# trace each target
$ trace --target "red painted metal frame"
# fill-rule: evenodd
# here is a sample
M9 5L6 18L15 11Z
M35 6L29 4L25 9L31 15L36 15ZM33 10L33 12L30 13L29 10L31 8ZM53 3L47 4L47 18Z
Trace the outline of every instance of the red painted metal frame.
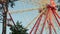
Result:
M49 34L52 34L52 30L51 32L52 29L51 26L51 22L48 23L49 29Z
M49 34L52 34L52 28L51 28L51 17L49 17L48 27L49 26ZM51 12L51 9L49 8L48 11ZM51 16L50 13L49 13L49 16ZM47 21L48 21L48 20Z
M59 22L55 13L53 12L55 18L59 26L60 26L60 22Z
M40 15L33 27L31 31L30 30L30 34L32 34L32 32L34 29L36 27L36 29L34 33L36 34L36 32L38 29L41 19L43 14L41 15ZM36 26L36 25L37 25L38 26Z
M48 18L48 11L47 14L42 27L40 34L42 34L44 27L46 24L46 22Z
M16 30L18 30L18 29L15 24L15 22L14 22L12 17L10 13L8 11L8 13L10 17L10 21L12 21L14 25Z
M43 24L40 34L42 34L47 21L50 20L49 21L48 23L49 29L49 34L52 34L52 27L55 33L56 34L57 34L56 30L53 24L51 16L49 17L48 15L51 10L52 14L53 16L54 14L55 19L60 27L60 23L57 18L57 16L60 20L60 17L56 11L56 5L53 0L50 0L51 4L50 6L49 4L46 6L47 10L48 10L46 16L45 14L46 17ZM39 27L40 23L42 16L41 18L42 14L37 20L35 24L30 32L30 34L32 34L33 29L34 31L34 34L36 34L37 31ZM35 26L37 28L34 30ZM50 13L50 15L51 15L51 14ZM47 19L48 19L48 20L47 20Z
M36 28L34 32L34 34L36 34L37 31L39 27L40 23L41 20L43 15L40 15L40 16L36 22L37 22Z

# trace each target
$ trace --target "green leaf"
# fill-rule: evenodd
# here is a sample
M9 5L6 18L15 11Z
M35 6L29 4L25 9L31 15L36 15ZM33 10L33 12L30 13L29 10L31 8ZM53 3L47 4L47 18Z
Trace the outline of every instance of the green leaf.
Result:
M10 27L11 32L9 33L16 34L29 34L27 33L28 29L24 28L21 24L22 23L21 21L19 25L19 20L18 22L17 20L16 25L18 29L17 31L15 28L15 26Z

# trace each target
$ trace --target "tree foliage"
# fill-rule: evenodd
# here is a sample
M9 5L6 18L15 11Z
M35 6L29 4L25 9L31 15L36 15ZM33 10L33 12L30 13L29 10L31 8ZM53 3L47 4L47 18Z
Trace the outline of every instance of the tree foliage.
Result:
M58 7L58 11L60 11L60 6L59 4ZM60 0L58 0L58 2L60 5Z
M21 24L20 22L20 25L18 21L16 24L16 25L18 29L17 31L15 28L15 26L11 26L10 29L11 30L10 34L28 34L27 31L29 29L24 28Z
M60 0L57 1L60 3Z
M59 6L58 11L60 11L60 7Z
M8 8L10 6L13 8L13 6L16 4L14 2L19 0L3 0L7 2L5 4ZM2 6L4 6L4 3L1 3L2 2L2 0L0 0L0 2L1 4L0 4L0 9L4 8ZM1 5L3 5L1 6Z
M12 8L13 8L14 4L15 6L14 2L19 0L8 0L7 3L9 6L9 3Z

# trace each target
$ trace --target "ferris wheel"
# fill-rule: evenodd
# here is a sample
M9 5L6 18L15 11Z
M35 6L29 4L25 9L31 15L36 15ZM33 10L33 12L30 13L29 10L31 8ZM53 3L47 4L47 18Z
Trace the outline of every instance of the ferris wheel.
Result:
M10 16L13 22L14 23L13 19L12 19L11 14L17 13L21 13L30 11L35 10L39 10L39 15L36 16L38 17L36 17L28 24L27 24L25 28L31 27L31 24L33 24L33 21L36 20L36 21L31 29L30 33L28 34L37 34L38 31L40 33L38 34L43 34L44 29L47 29L49 33L47 34L52 34L52 30L53 30L55 34L57 34L57 33L56 29L60 29L59 26L60 28L60 23L58 19L60 19L60 15L59 17L58 12L56 8L56 2L55 4L54 0L29 0L26 2L26 0L18 0L25 3L31 4L35 4L33 5L39 6L39 8L35 7L37 8L33 8L20 10L9 12L8 13ZM56 23L58 27L56 27L54 23ZM43 21L43 22L40 21L44 20ZM56 20L55 21L55 22L52 21ZM43 19L42 20L42 18L43 18Z

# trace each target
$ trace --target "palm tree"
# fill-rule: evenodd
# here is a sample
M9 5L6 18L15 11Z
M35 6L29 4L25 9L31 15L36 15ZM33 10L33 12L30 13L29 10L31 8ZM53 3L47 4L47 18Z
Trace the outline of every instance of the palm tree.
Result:
M24 28L21 24L20 22L20 25L18 21L17 21L16 25L18 29L17 31L15 28L15 26L11 26L10 29L11 30L10 34L28 34L27 31L29 29Z

